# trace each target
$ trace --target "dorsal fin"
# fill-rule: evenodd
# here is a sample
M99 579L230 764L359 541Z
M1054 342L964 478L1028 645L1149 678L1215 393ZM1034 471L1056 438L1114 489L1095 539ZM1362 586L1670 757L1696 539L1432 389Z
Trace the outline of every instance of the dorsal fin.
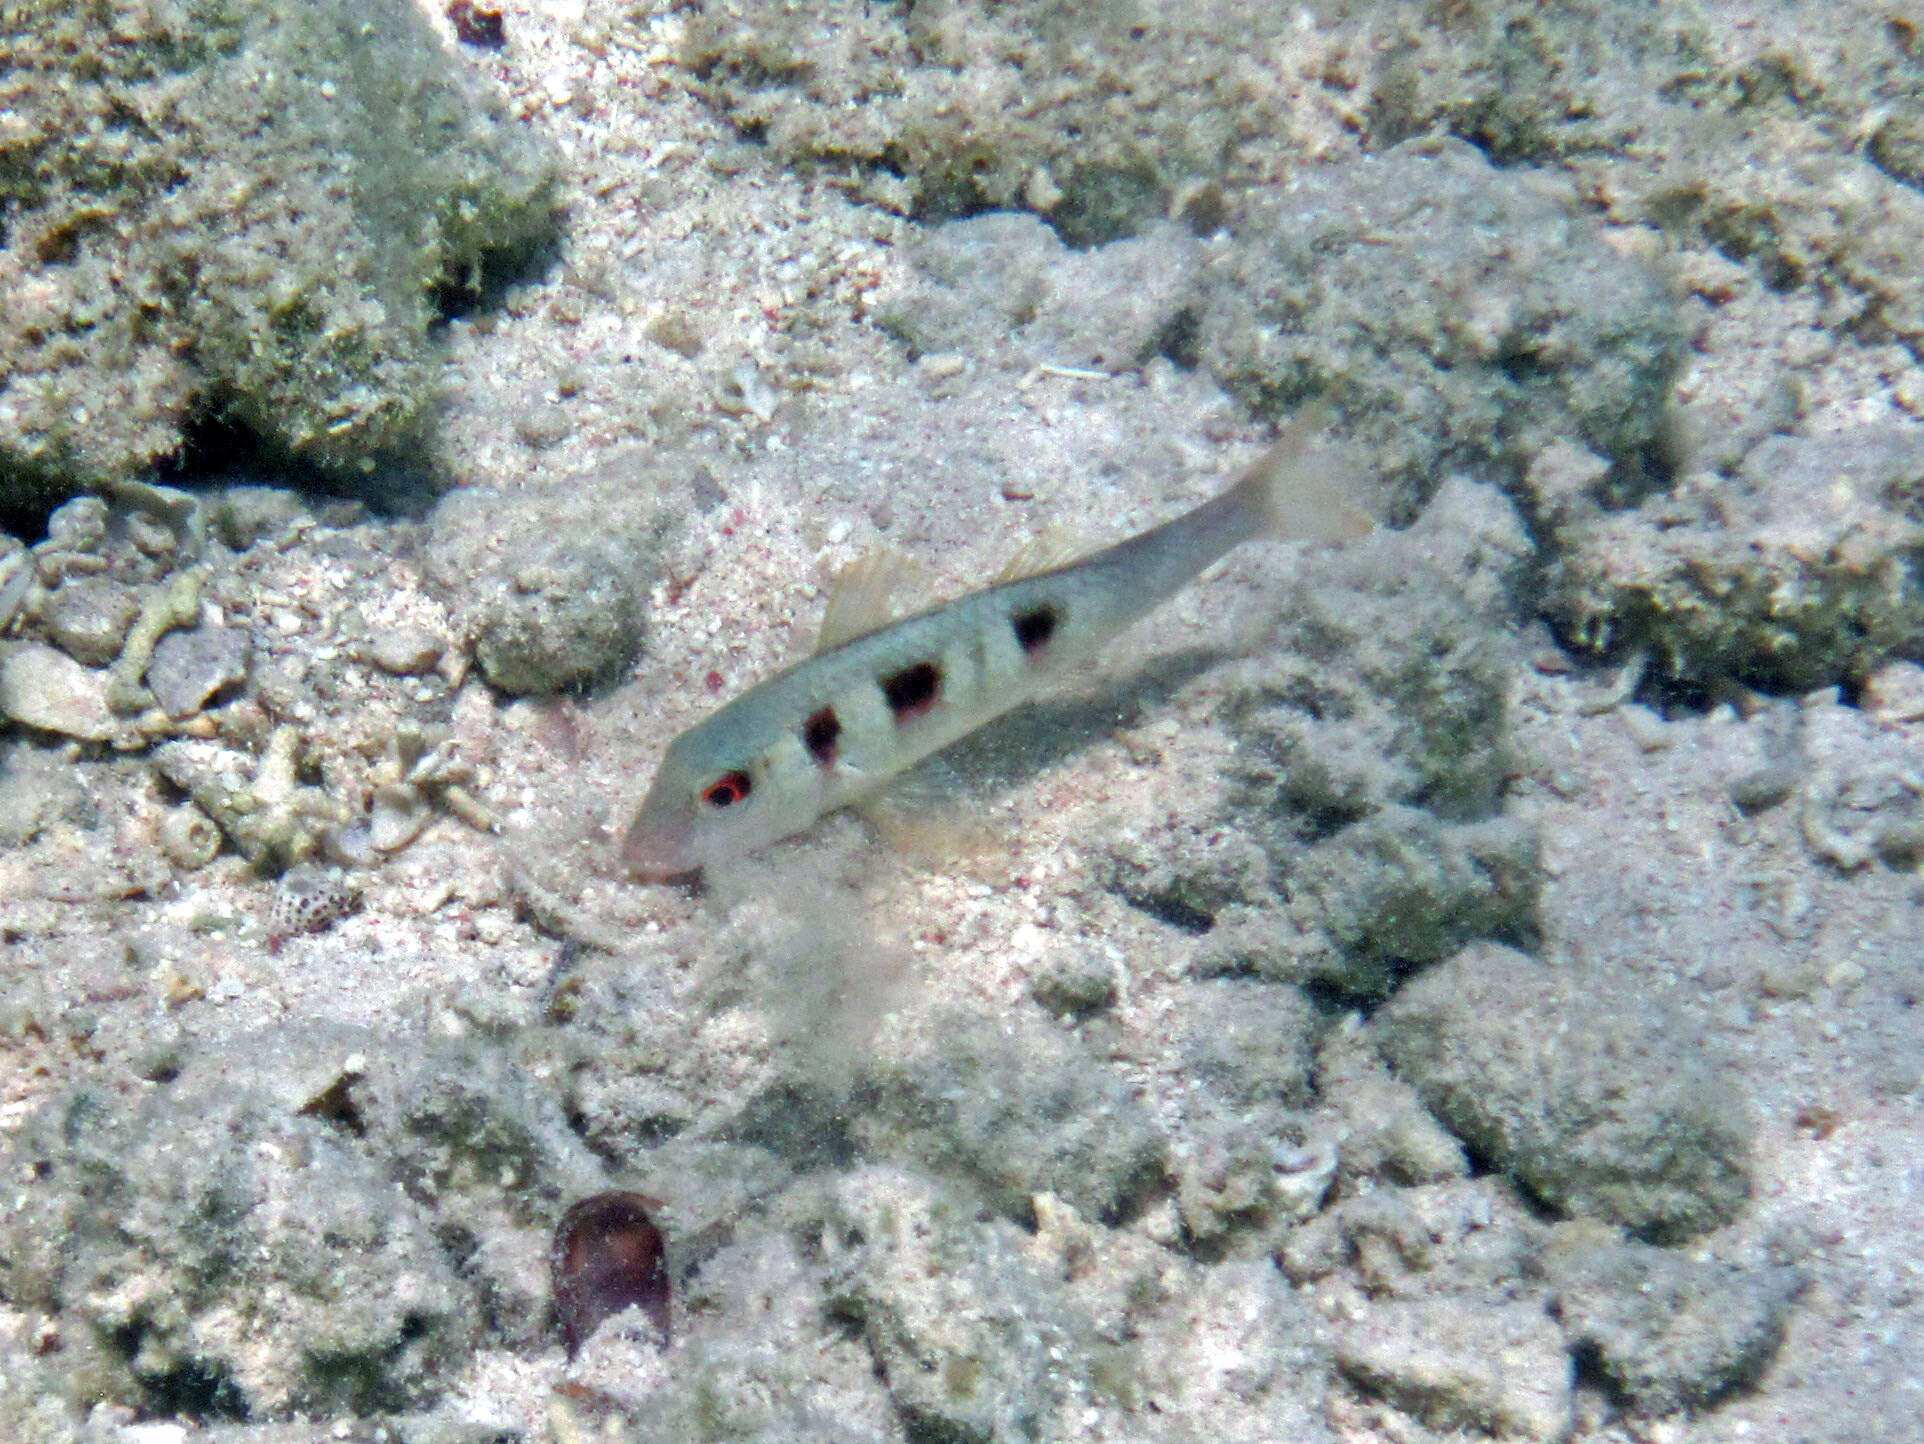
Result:
M1018 549L990 585L1004 585L1064 566L1088 553L1090 547L1075 529L1064 525L1053 524L1044 528Z
M929 570L921 563L903 553L884 548L864 554L842 567L830 583L826 607L815 649L819 654L877 630L929 605L933 598L933 582Z

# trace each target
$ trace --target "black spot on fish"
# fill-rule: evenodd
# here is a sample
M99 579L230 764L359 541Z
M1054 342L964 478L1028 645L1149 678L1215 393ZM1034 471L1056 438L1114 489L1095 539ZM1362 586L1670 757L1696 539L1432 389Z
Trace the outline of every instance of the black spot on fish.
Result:
M811 715L803 725L802 738L807 749L818 765L825 768L831 766L836 758L837 744L842 727L833 707L824 707Z
M902 723L927 711L937 699L942 679L940 668L934 662L920 662L877 680L896 722Z
M1015 612L1010 619L1010 624L1018 644L1025 654L1034 654L1050 641L1060 623L1060 612L1053 604L1043 603Z

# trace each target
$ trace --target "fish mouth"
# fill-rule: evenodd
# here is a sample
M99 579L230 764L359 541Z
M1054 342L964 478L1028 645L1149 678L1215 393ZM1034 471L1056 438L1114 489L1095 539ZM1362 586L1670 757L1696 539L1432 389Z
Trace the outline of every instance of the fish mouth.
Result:
M624 870L639 880L649 882L667 882L696 873L701 865L692 852L690 833L692 829L660 825L648 819L638 818L625 835L619 852Z

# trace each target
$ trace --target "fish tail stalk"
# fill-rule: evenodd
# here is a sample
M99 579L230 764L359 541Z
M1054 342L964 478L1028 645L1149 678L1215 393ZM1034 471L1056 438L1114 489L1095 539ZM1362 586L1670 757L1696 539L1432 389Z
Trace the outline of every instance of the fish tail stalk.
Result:
M1281 437L1229 489L1188 512L1117 545L1091 559L1129 582L1119 589L1130 598L1130 614L1137 614L1181 589L1200 572L1242 543L1259 538L1316 542L1353 540L1369 533L1373 524L1352 498L1362 493L1362 481L1341 447L1328 439L1321 408L1295 419Z

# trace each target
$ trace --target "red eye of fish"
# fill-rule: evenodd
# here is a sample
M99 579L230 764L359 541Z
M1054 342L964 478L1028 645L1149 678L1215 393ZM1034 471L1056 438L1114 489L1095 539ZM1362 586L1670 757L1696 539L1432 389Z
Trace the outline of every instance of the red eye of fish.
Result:
M709 807L724 808L748 798L752 788L751 779L744 771L732 771L707 786L702 793L702 799Z

